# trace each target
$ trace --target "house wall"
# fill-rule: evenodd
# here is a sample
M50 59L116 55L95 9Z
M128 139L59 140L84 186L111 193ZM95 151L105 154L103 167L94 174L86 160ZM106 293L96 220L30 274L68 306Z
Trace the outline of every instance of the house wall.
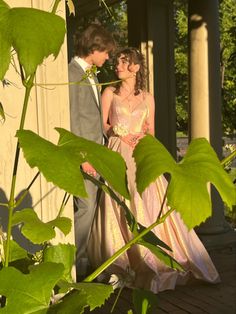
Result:
M9 198L15 151L17 141L15 137L16 130L19 128L24 95L24 89L19 76L11 65L4 78L12 83L6 87L0 86L0 101L2 102L6 116L6 121L0 125L0 202L6 202ZM54 128L57 127L62 127L69 130L69 111L68 88L67 84L62 86L34 87L32 90L25 123L25 129L29 129L34 131L44 138L56 144L58 140L58 134ZM21 208L33 207L37 213L45 222L54 219L57 214L64 195L64 191L54 187L51 183L47 183L41 175L36 181L30 190L30 193ZM56 60L52 57L47 58L38 69L36 76L35 83L64 83L68 81L67 64L67 55L66 36L64 43ZM16 195L18 195L23 189L27 187L36 173L38 169L31 169L26 163L21 153L16 185ZM53 1L33 0L8 0L7 2L10 7L31 7L47 11L51 11ZM66 237L58 231L56 242L67 242L74 243L74 230L72 225L72 231ZM70 200L65 210L64 215L70 218L73 218L73 211L72 200ZM58 15L65 17L65 3L63 0L58 7ZM2 220L1 224L6 225L6 209L0 208L0 216ZM26 240L25 244L34 249Z

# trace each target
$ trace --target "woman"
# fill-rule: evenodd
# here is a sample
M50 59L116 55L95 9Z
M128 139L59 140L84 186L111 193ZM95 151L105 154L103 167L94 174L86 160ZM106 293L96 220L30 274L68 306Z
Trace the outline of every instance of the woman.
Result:
M138 222L145 226L149 226L156 220L167 186L164 176L160 177L144 191L141 199L136 189L135 182L135 165L132 155L134 147L143 136L147 133L154 135L154 115L155 105L153 96L145 90L145 69L143 56L136 48L127 48L120 51L116 57L116 73L121 82L114 87L107 87L104 91L102 96L103 118L104 126L109 138L109 148L120 153L127 163L127 172L128 184L131 196L131 201L126 201L127 205L135 216ZM130 287L137 287L151 290L155 293L168 289L174 289L176 284L184 284L191 277L214 283L219 282L219 276L206 250L193 230L188 231L178 212L172 212L165 222L152 230L159 238L172 248L174 258L181 264L185 271L181 272L167 266L159 260L145 247L134 245L111 265L107 271L109 276L115 273L115 277ZM115 201L106 194L102 199L93 226L92 234L89 245L90 259L93 267L97 267L111 256L131 239L132 235L126 222L123 209L119 207ZM168 210L166 205L163 213Z

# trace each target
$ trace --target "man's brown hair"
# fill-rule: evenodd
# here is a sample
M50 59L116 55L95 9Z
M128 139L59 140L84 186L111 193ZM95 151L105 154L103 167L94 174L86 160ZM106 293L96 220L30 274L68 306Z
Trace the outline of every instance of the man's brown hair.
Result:
M111 34L105 28L98 24L93 23L95 24L92 24L81 33L83 34L76 34L75 41L75 54L80 57L86 57L90 54L94 52L95 50L100 51L106 51L110 52L114 50L115 46L115 42Z

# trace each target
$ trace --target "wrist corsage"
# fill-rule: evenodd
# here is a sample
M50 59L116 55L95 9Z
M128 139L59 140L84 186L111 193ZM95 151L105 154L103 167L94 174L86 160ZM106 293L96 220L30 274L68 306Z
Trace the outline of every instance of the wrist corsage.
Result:
M128 135L129 133L128 127L126 125L120 123L116 124L114 127L113 125L113 130L114 134L122 137Z

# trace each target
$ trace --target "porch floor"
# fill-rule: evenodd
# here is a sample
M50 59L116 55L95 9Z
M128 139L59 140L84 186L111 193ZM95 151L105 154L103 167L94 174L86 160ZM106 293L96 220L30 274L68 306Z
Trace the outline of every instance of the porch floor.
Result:
M212 314L236 314L236 246L235 243L224 247L224 249L215 249L209 252L210 255L220 275L222 281L218 284L208 284L201 282L184 286L179 286L174 290L163 291L157 294L158 306L151 314L188 314L186 313L197 314L203 313ZM134 314L136 314L132 306L132 290L124 288L112 314L127 314L128 310L132 309ZM108 300L104 306L93 311L94 314L109 314L117 294L115 292L112 297Z

